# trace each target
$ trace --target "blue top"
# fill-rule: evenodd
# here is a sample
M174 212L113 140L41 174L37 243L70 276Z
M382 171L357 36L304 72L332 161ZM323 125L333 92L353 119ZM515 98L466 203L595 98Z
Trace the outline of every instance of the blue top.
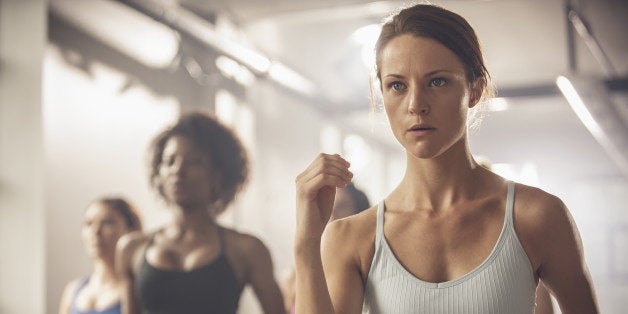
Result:
M73 296L71 305L70 314L122 314L121 306L121 302L119 301L108 308L104 310L100 311L97 310L87 311L84 312L77 309L76 304L76 298L81 289L83 289L89 281L90 276L88 275L83 278L80 283Z

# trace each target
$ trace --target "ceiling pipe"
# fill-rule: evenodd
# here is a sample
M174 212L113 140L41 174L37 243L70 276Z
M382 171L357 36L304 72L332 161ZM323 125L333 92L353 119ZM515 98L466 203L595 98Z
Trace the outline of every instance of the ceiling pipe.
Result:
M309 98L317 99L322 97L314 84L302 75L256 50L235 40L226 37L218 32L213 24L185 8L175 3L167 5L162 2L151 0L114 0L126 5L183 34L232 59L245 66L257 76L267 78L283 87L287 88Z
M602 48L598 41L592 34L589 28L583 19L579 16L577 12L571 11L569 14L569 19L574 27L589 49L594 57L600 64L604 70L608 78L615 78L617 75L616 71L610 60L605 52Z
M613 161L625 177L628 178L628 128L622 119L619 111L609 96L607 88L598 81L579 78L567 78L563 76L559 76L556 81L558 87L573 110L584 125Z
M556 80L556 84L571 107L583 124L617 166L623 175L628 179L628 127L622 119L618 109L609 95L614 88L620 89L625 86L625 78L618 78L615 69L610 60L593 34L588 24L573 6L572 0L566 0L567 41L568 47L569 69L573 76L577 74L577 63L575 41L575 32L580 36L596 60L601 65L607 79L606 81L579 78L559 76Z
M592 54L595 59L599 63L606 74L607 78L612 79L617 77L617 73L608 56L603 49L599 42L592 33L591 29L586 21L577 11L573 9L572 5L568 2L566 7L568 24L568 46L570 65L570 70L575 74L577 69L577 65L574 34L574 30L576 31Z

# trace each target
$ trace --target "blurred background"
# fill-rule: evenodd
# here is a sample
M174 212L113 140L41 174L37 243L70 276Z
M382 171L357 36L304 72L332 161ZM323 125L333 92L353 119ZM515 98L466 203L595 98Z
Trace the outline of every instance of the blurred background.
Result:
M294 229L294 179L319 152L342 153L352 164L356 184L365 190L372 202L377 202L396 186L406 165L404 153L390 132L380 103L371 104L369 88L373 55L371 51L382 20L405 2L399 1L332 0L132 0L0 0L0 313L56 313L64 283L89 272L89 263L79 238L84 209L91 200L102 195L122 195L138 206L148 230L159 226L170 215L148 184L146 147L154 135L184 112L197 109L215 114L240 135L252 158L252 178L244 192L220 219L225 224L260 237L271 250L278 279L293 265L292 240ZM628 22L628 3L624 0L453 0L432 1L464 16L477 31L500 98L491 101L481 125L470 133L471 151L492 164L496 172L514 180L539 187L562 198L571 211L581 233L584 249L603 313L624 313L628 305ZM250 292L244 294L240 313L259 313L259 308Z

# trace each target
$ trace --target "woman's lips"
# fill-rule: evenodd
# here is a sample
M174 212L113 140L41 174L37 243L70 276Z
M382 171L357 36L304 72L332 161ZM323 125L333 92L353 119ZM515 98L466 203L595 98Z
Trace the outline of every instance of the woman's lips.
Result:
M419 126L414 126L407 131L411 135L420 137L425 136L435 131L435 128L434 128L430 126L418 125Z

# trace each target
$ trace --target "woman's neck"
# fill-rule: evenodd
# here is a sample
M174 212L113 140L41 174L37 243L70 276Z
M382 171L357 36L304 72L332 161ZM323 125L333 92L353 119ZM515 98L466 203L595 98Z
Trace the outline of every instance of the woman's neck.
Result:
M192 236L209 232L213 232L217 225L214 218L207 207L197 207L195 208L176 208L172 222L166 226L166 231L170 236L178 238L186 237L191 234Z
M479 184L479 178L484 173L475 162L465 141L461 140L446 152L434 158L426 159L421 159L409 154L407 158L407 165L405 175L400 184L390 196L391 200L395 205L407 210L431 210L435 211L446 210L459 201L471 199L476 195Z
M106 286L115 285L117 279L114 267L114 261L113 257L109 258L100 258L95 261L94 265L94 269L90 277L90 284L97 286Z

